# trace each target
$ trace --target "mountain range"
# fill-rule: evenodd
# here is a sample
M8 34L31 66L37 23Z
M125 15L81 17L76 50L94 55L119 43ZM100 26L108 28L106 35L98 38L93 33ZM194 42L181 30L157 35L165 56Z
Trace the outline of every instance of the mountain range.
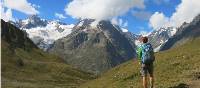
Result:
M132 37L136 37L130 32L126 32L128 33L123 32L119 26L111 24L109 21L100 21L96 27L90 26L92 25L91 23L95 21L91 19L86 19L80 20L77 24L73 25L73 24L69 25L56 21L48 21L44 19L41 19L38 15L34 15L29 17L29 18L24 20L20 20L16 22L11 23L15 25L22 30L26 31L28 35L28 36L39 48L44 50L45 51L58 55L64 59L66 63L68 63L72 65L85 71L94 72L92 73L98 74L126 61L135 57L135 53L134 48L135 48L134 39L137 39ZM130 37L128 36L133 35Z
M57 21L53 20L53 21L42 19L37 15L33 15L24 20L20 20L15 22L10 22L13 24L17 27L22 30L25 30L27 32L28 36L39 48L45 50L43 51L47 51L51 46L54 42L55 41L71 33L71 31L74 26L73 24L67 24Z
M41 49L45 51L59 56L64 59L65 62L83 70L97 74L104 72L111 68L135 57L135 49L137 44L136 41L143 35L138 35L131 32L123 32L121 27L113 24L109 21L102 21L98 22L94 27L93 24L96 21L92 19L81 19L78 23L69 25L58 21L50 21L43 19L36 15L34 15L24 20L20 20L16 22L10 22L22 30L26 31L30 39ZM172 41L179 41L177 40L172 40L178 35L187 29L191 29L186 25L195 25L199 18L195 17L195 22L187 23L183 24L180 28L169 27L165 28L161 28L154 30L148 34L149 41L154 48L155 53L156 52L164 50L171 48L173 44L168 44ZM198 31L197 33L196 35L198 35Z
M12 23L19 28L26 31L29 36L29 37L39 48L45 50L43 51L48 51L49 47L50 49L51 47L55 41L66 36L71 33L74 26L79 26L83 25L83 21L86 21L84 20L80 20L78 23L74 24L67 24L54 20L52 21L40 18L38 15L33 15L24 20L20 20L15 22L10 22ZM176 33L176 28L170 27L166 27L168 28L162 28L153 31L147 35L150 39L150 41L155 49L155 51L159 51L159 47L166 41ZM118 26L119 25L112 24L115 28L129 40L134 47L135 40L136 40L143 35L133 33L128 31L127 32L123 32L122 29L124 29Z
M38 15L34 15L29 17L29 18L24 20L20 20L14 23L15 22L12 23L21 29L21 30L25 30L28 35L28 36L39 48L51 53L59 56L65 60L65 62L85 71L91 72L97 74L104 72L111 68L135 57L135 40L136 40L142 35L137 35L130 32L123 32L119 26L111 24L109 21L102 21L98 23L97 27L95 27L91 26L91 23L95 21L91 19L86 19L80 20L77 24L73 25L73 24L69 25L56 21L48 21L44 19L41 19ZM151 36L153 40L154 39L156 38L161 40L162 41L161 37L166 40L169 38L169 32L166 32L162 30L159 30L159 32L155 31ZM157 43L153 41L152 42L154 46L155 44L155 47L159 46L163 42Z

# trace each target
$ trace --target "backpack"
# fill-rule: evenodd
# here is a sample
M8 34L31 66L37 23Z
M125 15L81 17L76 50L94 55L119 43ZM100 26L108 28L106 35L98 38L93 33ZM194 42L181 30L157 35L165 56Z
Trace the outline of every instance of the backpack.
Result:
M146 43L141 45L142 51L142 57L141 57L143 65L144 64L152 64L154 62L155 58L153 49L150 43Z

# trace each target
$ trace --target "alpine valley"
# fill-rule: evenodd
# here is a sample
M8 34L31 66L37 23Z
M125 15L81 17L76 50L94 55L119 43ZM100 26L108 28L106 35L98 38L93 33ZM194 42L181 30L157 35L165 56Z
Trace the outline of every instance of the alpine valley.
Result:
M93 19L82 19L75 24L68 24L57 21L51 21L43 19L36 15L33 15L26 19L13 22L5 22L1 19L2 33L1 31L2 63L2 87L21 87L44 88L56 87L60 88L64 87L75 88L79 87L88 88L128 88L133 86L138 88L142 84L135 82L140 80L139 74L137 73L139 66L132 59L136 58L136 53L135 51L138 38L143 35L138 35L128 31L122 31L123 28L117 25L112 24L110 21L104 20L98 22L94 25L96 21ZM200 15L198 15L189 23L184 23L178 28L170 27L157 29L148 34L149 41L154 47L156 54L156 62L155 64L157 69L155 74L159 74L156 83L156 87L161 88L169 87L170 88L186 88L189 86L192 88L199 88L199 63L194 63L199 61L199 52L200 20ZM159 72L166 72L163 76Z
M33 42L38 47L46 52L57 55L63 59L67 63L71 65L84 71L91 72L95 74L99 74L108 70L114 67L135 57L135 51L138 39L141 35L137 34L127 31L122 31L123 28L117 25L113 24L109 21L104 20L100 21L94 25L96 21L92 19L83 19L75 24L68 24L60 22L57 20L52 21L40 18L38 15L33 15L23 20L19 20L15 22L9 22L11 23L20 29L25 31L28 35L28 36ZM158 52L163 44L170 38L176 34L176 28L170 27L165 28L161 28L153 31L147 35L156 52Z

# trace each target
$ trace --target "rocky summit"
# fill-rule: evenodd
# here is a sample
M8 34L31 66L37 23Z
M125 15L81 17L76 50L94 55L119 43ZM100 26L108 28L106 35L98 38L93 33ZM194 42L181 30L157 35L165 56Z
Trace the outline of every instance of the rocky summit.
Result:
M108 21L102 21L98 22L95 26L91 26L96 21L89 19L84 19L77 23L72 30L72 33L63 38L57 40L53 45L48 52L58 55L64 59L67 63L72 65L85 71L90 72L97 74L104 72L111 68L135 57L134 44L130 44L132 43L113 25Z

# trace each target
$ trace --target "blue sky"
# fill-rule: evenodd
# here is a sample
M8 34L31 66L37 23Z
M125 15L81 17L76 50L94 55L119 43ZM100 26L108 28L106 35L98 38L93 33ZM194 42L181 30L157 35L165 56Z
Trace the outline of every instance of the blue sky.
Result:
M138 33L139 33L142 31L149 32L153 30L149 25L149 20L150 16L154 14L156 12L161 12L165 14L165 16L169 17L174 13L177 6L177 5L181 3L181 1L179 0L144 0L144 2L145 8L143 9L132 8L127 12L126 13L119 16L118 19L122 19L123 22L128 22L128 26L124 27L126 28L130 31L137 34ZM65 13L64 8L73 0L27 0L27 2L31 3L33 6L33 4L36 5L35 8L39 13L38 15L42 18L52 20L58 20L58 19L63 22L69 24L73 23L73 24L77 22L77 19L73 18ZM12 12L12 14L13 18L22 19L24 19L28 17L29 15L26 14L13 9ZM55 16L55 13L64 14L62 15L66 17L65 19L59 19L59 18ZM142 13L138 15L138 12L140 12ZM144 16L143 14L144 12ZM40 7L37 7L38 6Z

